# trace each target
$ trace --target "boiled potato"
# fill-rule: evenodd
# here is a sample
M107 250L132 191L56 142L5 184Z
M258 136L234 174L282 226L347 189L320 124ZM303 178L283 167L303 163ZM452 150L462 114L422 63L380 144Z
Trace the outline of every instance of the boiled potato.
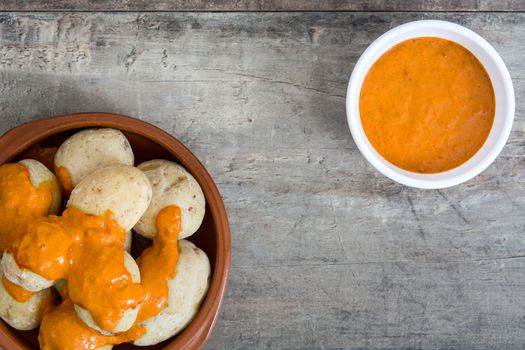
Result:
M24 159L18 163L20 163L25 166L29 173L30 180L34 188L38 188L44 184L48 183L50 187L52 196L52 200L51 205L49 209L49 214L58 214L61 204L61 194L59 185L58 181L53 173L44 165L40 162L36 160L30 159Z
M140 323L147 331L145 335L135 341L133 344L143 346L157 344L175 335L185 328L195 316L206 293L209 286L210 272L210 263L206 254L192 243L186 240L182 240L178 242L179 248L179 258L176 268L176 277L167 281L169 290L168 299L168 305L159 314Z
M87 176L98 169L113 164L117 164L134 165L134 156L129 142L123 133L119 130L107 128L101 129L90 129L81 131L68 138L58 149L54 159L55 169L62 167L66 169L71 181L71 189L61 178L61 183L67 191L70 191Z
M126 310L123 316L117 323L116 327L112 331L103 330L96 324L88 310L76 304L75 303L74 307L80 319L87 325L104 335L112 335L118 333L124 332L131 328L135 322L140 308L140 305L134 309L130 308ZM125 252L124 255L124 265L131 275L132 281L135 283L140 283L141 281L139 268L133 257L129 253Z
M67 206L79 209L86 213L94 215L102 215L110 209L116 222L127 231L133 227L146 210L151 200L152 194L151 186L149 181L142 171L132 166L126 165L111 165L98 170L85 177L74 189L71 193Z
M51 297L51 290L50 288L42 290L36 293L26 302L20 302L14 299L7 291L1 281L0 282L0 317L13 328L20 330L29 330L37 328L40 323L40 314L39 309L41 304L44 299ZM0 271L0 280L2 275L1 270Z
M141 164L137 167L144 172L151 183L153 191L152 201L147 210L137 223L134 228L136 232L147 238L152 238L156 232L156 218L159 212L164 208L171 205L176 205L181 209L182 217L182 224L179 239L182 239L192 235L200 226L203 220L205 212L205 200L204 195L198 183L190 173L185 168L178 164L167 160L152 160Z
M6 251L3 255L0 264L3 270L5 277L11 282L19 286L28 291L35 292L51 287L54 283L54 281L45 278L25 268L20 267L17 263L12 253Z

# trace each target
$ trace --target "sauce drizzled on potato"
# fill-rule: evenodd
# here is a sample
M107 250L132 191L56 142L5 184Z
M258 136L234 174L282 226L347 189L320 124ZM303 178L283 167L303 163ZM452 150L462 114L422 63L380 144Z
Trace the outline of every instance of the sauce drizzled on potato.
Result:
M24 165L16 163L14 164L5 164L0 166L0 248L2 252L12 245L19 239L26 230L27 225L34 219L48 215L52 200L52 188L45 183L37 188L33 186L30 180L29 172Z
M60 306L46 313L42 321L38 339L41 349L47 349L51 350L58 349L97 349L104 346L117 344L132 341L145 333L143 327L135 326L126 332L113 336L106 336L87 326L78 316L71 301L66 299Z
M145 250L142 254L139 266L141 274L141 282L146 292L146 298L142 304L136 322L140 322L156 315L167 305L168 289L167 280L175 278L175 267L179 258L178 249L178 236L181 229L181 211L179 207L175 206L168 206L160 211L156 219L157 232L153 239L153 245Z
M11 282L4 276L2 276L2 280L1 282L6 290L16 301L21 302L25 302L29 300L35 293L28 291L27 291L21 287Z
M16 260L18 264L48 279L67 279L69 295L73 302L89 310L94 320L103 329L111 331L127 309L137 307L146 296L141 285L133 282L130 274L124 266L124 249L125 231L118 225L109 211L103 216L88 215L73 207L68 207L61 216L51 216L33 220L27 226L27 230L16 249Z
M70 175L66 168L62 166L58 166L55 170L56 175L59 182L62 187L63 191L65 195L69 195L71 192L73 188L72 180Z
M125 230L117 224L110 210L101 216L89 215L74 207L67 208L61 216L47 215L52 199L51 191L45 188L34 188L30 181L27 169L22 164L7 164L0 166L0 208L7 214L0 217L0 240L3 250L7 249L13 253L18 265L51 280L66 280L67 284L60 291L63 301L60 306L54 307L52 303L46 303L40 330L39 341L42 349L71 348L96 349L103 346L132 341L142 336L145 331L138 323L156 315L166 306L168 295L168 279L175 278L175 269L178 259L178 238L181 228L181 209L176 206L169 206L161 210L156 219L157 233L151 246L143 252L139 266L143 283L133 283L131 275L124 265L124 252ZM141 307L135 325L129 330L116 336L105 336L85 324L79 317L74 309L74 303L89 310L96 324L104 330L112 330L128 308ZM19 302L27 301L33 294L3 278L2 282L10 294ZM4 227L13 228L13 222L17 222L16 233L5 232Z

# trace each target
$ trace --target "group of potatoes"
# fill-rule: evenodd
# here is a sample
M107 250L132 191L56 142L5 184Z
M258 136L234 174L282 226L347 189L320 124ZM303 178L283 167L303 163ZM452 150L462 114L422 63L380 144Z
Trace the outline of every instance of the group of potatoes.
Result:
M181 209L181 229L178 242L179 258L176 268L176 277L168 281L169 291L167 306L157 315L140 323L148 331L133 343L140 346L156 344L178 333L193 319L208 289L210 276L210 263L205 253L189 241L184 239L196 232L202 223L205 211L205 198L197 181L179 164L165 160L153 160L145 162L135 167L132 149L125 135L119 130L105 128L84 130L73 135L60 146L54 158L55 169L65 168L68 172L72 188L67 204L88 214L102 215L109 209L117 223L127 231L125 265L135 283L140 283L140 272L137 264L129 252L131 244L131 230L147 238L153 238L156 232L156 215L165 207L175 205ZM15 301L0 282L0 317L11 326L20 330L35 329L40 323L39 305L51 294L51 288L61 289L63 281L49 280L17 265L12 253L4 252L0 265L0 272L10 281L35 294L26 302ZM59 214L61 203L61 193L56 176L39 161L27 159L20 162L29 170L31 184L37 189L42 183L51 181L54 185L52 203L49 214ZM128 330L134 323L140 306L126 311L113 330L104 332L94 322L89 311L75 304L75 311L87 325L105 335L115 334Z

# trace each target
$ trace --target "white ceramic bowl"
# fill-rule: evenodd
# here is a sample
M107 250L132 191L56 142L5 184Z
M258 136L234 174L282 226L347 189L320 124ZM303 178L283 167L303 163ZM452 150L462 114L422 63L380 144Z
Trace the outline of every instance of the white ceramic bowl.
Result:
M347 92L346 105L348 122L354 140L364 157L381 173L395 181L408 186L421 188L434 189L449 187L462 183L477 175L490 165L501 151L509 136L514 118L515 104L514 92L511 79L505 64L494 48L484 39L474 32L462 26L450 22L434 20L422 20L408 23L397 27L387 32L373 42L361 56L356 64L351 76ZM416 37L438 37L453 41L463 46L473 53L485 68L492 82L495 94L496 106L494 122L488 137L484 144L476 154L464 164L448 171L434 174L423 174L406 171L385 160L373 147L368 140L362 126L359 109L359 100L362 83L369 70L379 57L395 45L401 42Z

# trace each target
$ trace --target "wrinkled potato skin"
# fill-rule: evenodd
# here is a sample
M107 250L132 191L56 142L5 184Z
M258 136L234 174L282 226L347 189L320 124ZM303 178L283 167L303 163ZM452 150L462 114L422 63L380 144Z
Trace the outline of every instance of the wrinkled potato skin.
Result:
M129 142L123 133L119 130L107 128L89 129L78 132L66 140L58 149L54 159L55 168L64 167L68 172L72 182L73 188L87 176L99 169L112 164L117 164L134 165L134 156Z
M8 280L28 291L35 292L52 287L55 281L47 279L35 273L28 269L20 267L17 263L12 253L5 251L2 257L0 263L3 273Z
M168 305L157 315L140 323L140 325L145 327L147 331L145 335L135 341L134 345L144 346L157 344L177 334L185 328L191 321L198 311L201 303L208 289L211 270L209 260L206 254L192 243L186 240L181 240L179 243L179 260L176 267L176 277L168 281L169 292L168 299Z
M176 205L181 209L182 215L182 227L179 235L179 239L187 238L197 231L203 220L205 212L205 198L200 186L193 176L183 167L176 163L165 160L152 160L141 164L137 167L144 172L151 183L153 192L151 204L134 228L137 233L147 238L153 238L156 232L156 218L159 212L164 208L171 205Z
M51 297L51 290L50 288L42 290L33 295L27 302L18 302L10 295L4 287L2 282L0 281L0 317L13 328L20 330L31 330L37 328L41 322L39 309L40 305L45 298ZM0 268L0 279L3 275Z
M94 215L104 215L108 210L112 212L113 216L117 223L127 231L131 229L145 212L151 200L152 194L151 186L149 181L142 171L134 167L126 165L112 165L96 171L88 176L77 185L71 193L67 206L79 209L86 213Z

